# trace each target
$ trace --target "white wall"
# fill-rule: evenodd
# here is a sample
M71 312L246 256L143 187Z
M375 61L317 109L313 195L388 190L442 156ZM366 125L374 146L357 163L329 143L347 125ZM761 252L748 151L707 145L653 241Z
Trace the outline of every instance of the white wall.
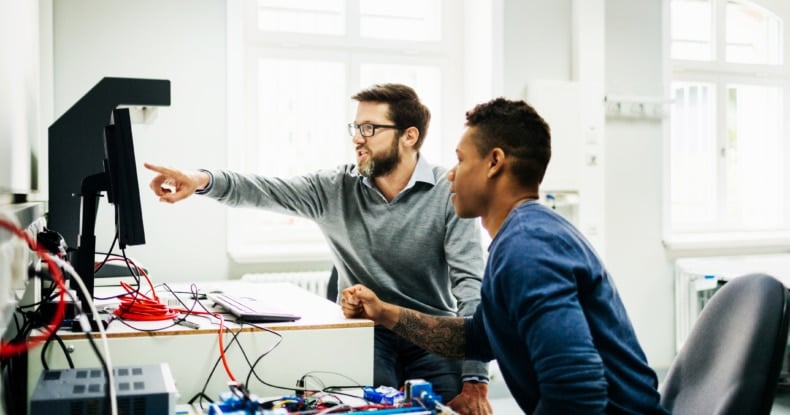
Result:
M609 269L617 280L618 286L649 360L654 367L667 367L674 356L674 286L672 265L662 243L662 151L662 122L653 120L621 120L609 118L606 125L606 210L607 262ZM606 92L608 96L623 96L661 98L664 89L662 54L661 2L652 0L606 0Z
M159 108L157 118L151 125L133 125L137 162L141 165L145 161L183 168L226 166L226 79L225 4L224 0L137 0L132 2L117 0L71 0L54 2L54 114L55 120L104 76L169 79L171 83L171 106ZM228 265L226 250L226 209L212 200L196 197L174 205L161 204L146 187L153 175L149 171L139 170L147 245L127 248L127 254L137 259L150 269L156 282L221 279L226 278ZM110 206L103 201L99 209L100 219L97 223L97 250L109 248L112 215Z
M604 208L605 262L617 285L651 365L660 368L668 366L674 355L674 302L672 270L661 241L662 122L637 120L621 121L607 119L604 131ZM505 5L506 20L504 58L505 96L523 97L525 84L535 80L573 80L573 1L548 2L537 0L506 0ZM661 2L653 0L605 0L605 95L660 97L663 89L661 53ZM581 209L590 208L582 199Z
M532 0L505 0L504 11L504 51L503 62L504 93L511 98L523 99L527 80L571 80L572 75L571 44L572 31L571 0L554 0L550 1Z
M0 0L0 195L10 193L29 193L33 186L31 174L31 152L42 131L40 127L39 89L39 35L38 30L39 6L37 1L16 2L12 0Z

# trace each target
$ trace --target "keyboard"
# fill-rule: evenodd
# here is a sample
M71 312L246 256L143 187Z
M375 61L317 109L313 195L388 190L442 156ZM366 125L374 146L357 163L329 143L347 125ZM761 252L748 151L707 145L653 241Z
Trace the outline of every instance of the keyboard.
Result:
M206 293L207 299L222 307L230 313L234 315L239 321L252 322L282 322L299 320L301 316L285 312L275 308L271 305L259 300L248 297L236 295L230 295L222 293Z

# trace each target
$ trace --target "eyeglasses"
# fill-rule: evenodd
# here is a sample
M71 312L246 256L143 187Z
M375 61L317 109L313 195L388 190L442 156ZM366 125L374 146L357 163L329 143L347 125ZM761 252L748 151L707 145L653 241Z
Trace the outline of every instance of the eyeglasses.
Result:
M347 126L349 135L353 137L358 129L361 136L364 137L371 137L376 134L376 129L381 128L385 128L398 129L399 127L395 125L383 125L367 123L358 125L354 123L349 123Z

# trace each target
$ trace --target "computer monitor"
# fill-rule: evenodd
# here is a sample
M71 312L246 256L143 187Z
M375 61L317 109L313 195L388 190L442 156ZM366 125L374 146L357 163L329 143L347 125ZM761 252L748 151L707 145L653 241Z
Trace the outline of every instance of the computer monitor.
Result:
M104 77L67 110L48 129L48 188L47 227L61 234L69 248L69 259L86 282L92 298L96 241L94 235L99 198L103 192L110 192L113 200L120 201L117 205L122 243L132 245L143 242L142 226L135 228L136 219L127 210L129 206L138 206L139 196L136 184L130 185L129 175L135 169L109 166L110 161L106 154L105 127L111 118L115 121L114 110L121 106L170 106L170 80ZM130 141L126 141L126 148L122 141L117 154L132 154ZM117 177L127 177L113 187L127 186L126 190L119 189L112 192L110 181ZM121 156L115 160L126 160L128 166L134 166L134 162ZM80 292L84 308L87 312L87 302ZM119 174L107 174L111 170L119 170ZM130 202L123 198L136 198Z
M147 107L170 106L170 80L105 77L82 96L48 128L48 190L47 227L62 235L71 251L77 247L80 230L81 188L84 178L104 170L104 129L113 110L119 107Z
M132 137L130 114L128 109L117 109L112 112L111 124L105 127L105 149L106 171L109 177L108 201L114 205L115 211L115 223L121 249L125 249L127 245L140 245L145 243L145 239L135 155Z
M93 297L95 274L94 268L96 244L95 230L98 202L102 193L106 191L108 200L114 207L116 232L118 236L120 249L124 249L129 245L140 245L145 243L144 229L130 116L128 107L111 111L110 124L104 128L104 171L83 178L81 191L82 203L81 230L77 252L76 269L88 290L89 298L80 293L84 313L89 311L88 301L92 301Z

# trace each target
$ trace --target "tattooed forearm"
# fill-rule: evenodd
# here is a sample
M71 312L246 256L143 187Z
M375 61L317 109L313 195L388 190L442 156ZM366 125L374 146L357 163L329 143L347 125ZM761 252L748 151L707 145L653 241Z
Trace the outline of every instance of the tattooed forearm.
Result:
M465 349L464 326L464 319L457 317L440 317L427 315L411 310L402 308L397 323L393 326L393 331L427 350L452 358L463 358Z

